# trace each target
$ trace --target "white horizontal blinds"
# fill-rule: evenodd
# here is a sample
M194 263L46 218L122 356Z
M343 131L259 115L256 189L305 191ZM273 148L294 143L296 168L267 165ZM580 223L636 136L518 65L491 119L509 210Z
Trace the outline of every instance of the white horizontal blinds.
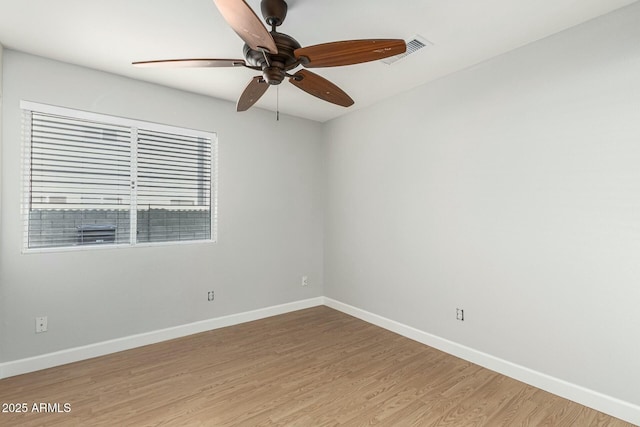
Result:
M24 167L23 181L24 249L34 249L97 245L214 240L215 234L216 208L215 167L217 163L215 134L163 125L22 101L23 115L23 145Z
M148 242L208 240L212 238L212 139L196 135L178 134L142 129L138 129L137 154L137 221L138 227L137 242Z
M130 128L123 126L96 122L44 113L26 111L30 116L29 175L26 182L29 189L28 205L26 211L28 215L28 248L42 248L90 244L129 243L130 203Z

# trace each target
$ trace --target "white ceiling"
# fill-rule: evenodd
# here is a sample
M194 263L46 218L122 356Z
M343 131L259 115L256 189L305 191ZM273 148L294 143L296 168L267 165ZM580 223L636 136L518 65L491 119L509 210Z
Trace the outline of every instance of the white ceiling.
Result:
M292 36L305 46L331 41L366 38L395 38L408 39L418 33L434 44L390 66L380 62L314 70L346 91L357 103L346 109L322 101L301 91L285 81L279 88L279 107L281 112L322 122L372 104L380 100L457 71L632 3L638 0L369 0L288 0L289 12L286 21L278 30ZM0 0L0 43L8 48L227 100L234 102L256 72L245 68L191 69L139 69L131 66L132 61L160 59L207 57L214 58L242 58L242 42L225 22L211 0ZM275 111L277 89L271 88L255 106ZM248 4L260 15L260 0L247 0Z

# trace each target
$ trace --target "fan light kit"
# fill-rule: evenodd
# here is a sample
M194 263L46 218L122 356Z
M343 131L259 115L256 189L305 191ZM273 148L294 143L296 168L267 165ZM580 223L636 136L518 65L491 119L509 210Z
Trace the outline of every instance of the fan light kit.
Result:
M237 111L246 111L257 102L271 85L279 85L286 77L295 86L310 94L328 102L345 107L353 105L354 101L339 87L319 75L305 69L299 70L293 74L289 72L300 66L307 68L318 68L350 65L379 60L401 54L407 50L405 40L395 39L372 39L340 41L302 47L293 37L275 30L284 22L287 12L287 3L283 0L261 0L261 12L266 22L271 28L270 33L255 13L244 0L213 0L219 11L230 26L245 43L243 50L244 59L176 59L133 62L134 66L145 67L179 66L186 67L242 67L263 72L258 76L252 78L237 102Z

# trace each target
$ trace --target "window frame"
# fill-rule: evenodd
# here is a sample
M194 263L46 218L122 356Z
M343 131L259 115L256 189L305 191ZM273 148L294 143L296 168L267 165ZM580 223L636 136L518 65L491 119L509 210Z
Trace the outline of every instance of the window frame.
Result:
M22 239L22 253L55 252L127 248L203 244L217 243L218 177L218 140L216 132L199 130L105 114L86 111L29 101L21 99L20 106L23 119L22 140L21 203ZM27 113L31 118L31 113L40 113L61 116L66 118L89 121L100 124L123 126L130 128L130 170L132 187L130 195L131 201L129 206L130 218L130 238L128 243L91 244L44 247L29 247L29 220L31 192L31 154L32 140L30 134L30 129L25 128L31 124L25 122L24 118ZM136 242L137 220L137 181L138 157L137 153L138 129L149 131L208 139L211 143L210 175L210 239L181 240L150 242Z

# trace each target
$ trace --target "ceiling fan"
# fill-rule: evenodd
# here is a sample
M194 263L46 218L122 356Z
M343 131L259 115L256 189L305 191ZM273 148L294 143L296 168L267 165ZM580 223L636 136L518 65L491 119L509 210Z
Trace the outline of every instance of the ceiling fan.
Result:
M158 60L134 62L134 66L147 67L180 66L185 67L243 67L263 72L262 74L252 78L237 102L237 111L246 111L257 102L271 85L279 85L286 77L295 86L308 93L328 102L345 107L353 105L354 101L339 87L319 75L305 69L301 69L293 74L288 73L300 66L307 68L331 67L357 64L382 59L406 52L406 44L404 40L394 39L371 39L339 41L303 47L291 36L275 31L285 20L288 6L285 0L261 0L261 13L271 29L270 33L245 0L213 0L226 21L245 43L243 50L244 59L211 59L207 58Z

